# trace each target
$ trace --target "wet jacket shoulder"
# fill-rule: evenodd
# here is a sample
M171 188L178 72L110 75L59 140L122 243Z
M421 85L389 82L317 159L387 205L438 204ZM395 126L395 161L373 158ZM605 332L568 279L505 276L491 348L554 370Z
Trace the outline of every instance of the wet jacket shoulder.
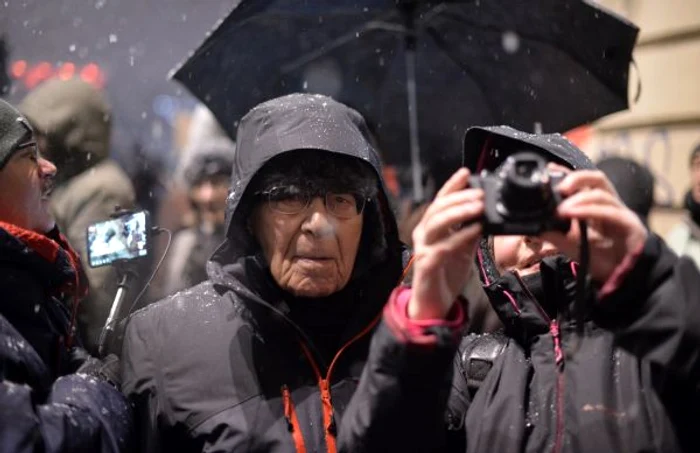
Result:
M70 315L62 302L52 296L57 288L74 277L68 257L61 249L43 248L44 256L0 226L0 344L0 450L11 452L65 452L80 451L113 452L123 451L129 439L131 422L130 409L123 395L108 384L85 375L72 374L83 361L77 357L77 348L67 348L64 344L69 327Z
M455 342L431 348L405 342L390 329L383 326L375 335L368 364L358 389L343 419L340 435L340 449L347 452L412 451L576 451L630 451L688 452L699 450L695 434L698 417L700 354L700 317L695 296L700 290L700 274L688 258L678 258L657 237L650 237L637 261L618 290L598 302L593 316L596 323L588 326L582 339L576 340L574 327L562 325L561 346L571 356L558 365L555 354L555 341L546 326L525 345L513 335L486 348L495 354L475 354L475 343L484 337L469 336L459 345ZM415 391L413 383L444 381L448 376L452 379L452 387L443 385L430 391ZM470 389L471 378L480 374L478 368L485 364L489 367L479 377L478 390ZM442 430L436 428L432 420L443 420ZM445 400L444 404L436 406L435 400Z

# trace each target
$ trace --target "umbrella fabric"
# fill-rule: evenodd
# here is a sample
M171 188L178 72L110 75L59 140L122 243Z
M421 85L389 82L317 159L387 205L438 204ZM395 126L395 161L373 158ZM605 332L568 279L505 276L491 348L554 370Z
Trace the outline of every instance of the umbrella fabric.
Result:
M234 137L237 122L250 108L264 100L293 92L308 91L326 94L352 106L364 114L377 133L385 160L393 164L409 161L409 146L403 17L400 6L408 2L415 5L418 111L422 159L427 162L445 153L459 155L465 129L476 124L505 124L524 130L533 130L539 123L543 132L563 131L628 107L627 93L629 65L638 29L632 24L583 0L523 0L430 2L382 0L242 0L172 75L209 107L229 134Z

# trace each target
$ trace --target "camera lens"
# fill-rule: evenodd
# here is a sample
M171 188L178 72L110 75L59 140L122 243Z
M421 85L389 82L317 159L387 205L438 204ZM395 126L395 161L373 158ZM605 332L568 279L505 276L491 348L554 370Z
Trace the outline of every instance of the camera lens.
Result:
M503 165L503 171L501 175L504 180L501 196L501 201L508 215L519 218L527 218L540 217L551 209L552 205L553 195L546 168L546 161L537 154L530 152L519 152L510 156Z

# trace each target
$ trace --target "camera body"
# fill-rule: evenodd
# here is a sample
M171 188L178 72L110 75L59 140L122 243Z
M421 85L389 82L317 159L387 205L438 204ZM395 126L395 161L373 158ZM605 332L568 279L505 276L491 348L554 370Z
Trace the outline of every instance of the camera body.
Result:
M555 187L565 177L565 173L549 171L545 160L536 153L523 151L511 154L493 173L483 172L478 176L471 176L470 181L471 187L484 189L485 210L482 221L484 235L517 235L534 236L546 231L555 231L568 232L571 221L556 217L556 208L563 199Z

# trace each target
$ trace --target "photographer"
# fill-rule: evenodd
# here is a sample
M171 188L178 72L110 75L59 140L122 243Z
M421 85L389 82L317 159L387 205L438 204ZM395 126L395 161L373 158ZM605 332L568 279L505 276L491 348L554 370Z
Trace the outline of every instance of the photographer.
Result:
M84 350L76 346L74 322L78 300L85 296L85 282L79 258L59 232L49 208L57 167L39 154L35 137L26 119L13 107L0 99L0 451L93 452L114 452L126 450L131 423L129 407L124 397L114 386L118 380L118 363L114 360L103 363L87 356Z
M439 452L644 451L700 451L695 431L698 418L698 378L700 374L700 311L696 309L700 278L693 263L672 253L660 239L647 232L638 217L619 200L609 181L580 151L559 135L529 135L504 127L469 129L465 141L465 162L472 171L496 169L511 151L527 148L551 162L573 169L555 189L566 199L558 205L552 218L573 220L567 234L550 231L538 236L492 236L482 240L484 212L494 207L483 202L489 191L467 187L475 181L467 169L460 169L442 188L414 233L415 255L413 288L397 288L384 312L384 321L374 336L370 356L359 386L343 418L338 440L341 452L422 451ZM460 343L460 332L466 322L464 305L457 297L468 280L472 259L478 263L484 288L505 326L504 333L465 337ZM587 221L591 284L584 325L576 324L576 288L580 235L578 220ZM504 224L515 206L501 198ZM539 218L530 221L548 223L550 219ZM530 204L532 199L521 199L520 204Z

